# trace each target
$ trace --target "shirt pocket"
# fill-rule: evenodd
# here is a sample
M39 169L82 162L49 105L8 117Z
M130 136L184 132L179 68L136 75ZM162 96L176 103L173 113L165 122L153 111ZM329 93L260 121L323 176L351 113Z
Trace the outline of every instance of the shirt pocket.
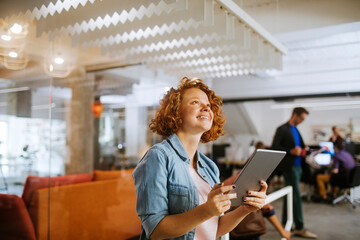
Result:
M168 203L169 210L169 214L175 214L182 213L186 211L187 211L189 202L189 188L186 186L181 185L177 184L169 184L169 205Z

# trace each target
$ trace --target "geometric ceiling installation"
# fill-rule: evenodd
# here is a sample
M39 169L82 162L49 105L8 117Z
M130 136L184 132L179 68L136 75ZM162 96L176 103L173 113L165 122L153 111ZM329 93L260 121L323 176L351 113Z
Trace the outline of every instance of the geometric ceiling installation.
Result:
M23 59L23 64L31 57L36 61L42 61L46 72L51 75L58 77L65 77L74 66L83 64L78 58L78 51L86 52L95 49L99 49L99 57L104 56L115 60L121 58L128 64L142 63L151 69L162 69L165 73L178 76L217 77L227 77L247 74L262 70L282 70L282 56L287 52L286 48L257 23L244 11L240 8L236 1L226 0L121 0L36 0L30 1L8 0L2 0L0 11L0 59L4 66L5 59L19 60ZM27 37L33 40L46 38L47 50L39 50L37 54L14 41L22 38L25 43ZM15 23L29 30L29 34L16 35L9 30Z

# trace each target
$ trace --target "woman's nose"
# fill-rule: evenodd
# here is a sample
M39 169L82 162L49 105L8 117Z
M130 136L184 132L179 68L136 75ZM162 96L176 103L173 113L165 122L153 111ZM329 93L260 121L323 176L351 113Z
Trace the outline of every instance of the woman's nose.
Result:
M203 105L202 110L205 111L209 111L210 109L210 107L206 105Z

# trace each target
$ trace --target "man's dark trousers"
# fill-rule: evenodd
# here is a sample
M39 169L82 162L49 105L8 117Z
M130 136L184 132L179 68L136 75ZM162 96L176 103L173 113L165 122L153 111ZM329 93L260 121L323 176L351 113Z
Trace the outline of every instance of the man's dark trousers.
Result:
M304 228L304 224L303 220L302 209L300 186L300 181L302 173L302 169L301 166L292 166L292 168L288 170L283 172L283 174L285 181L286 186L292 186L293 190L293 216L296 230L300 230ZM287 209L286 198L284 198L283 210L282 219L282 224L285 225L287 218Z

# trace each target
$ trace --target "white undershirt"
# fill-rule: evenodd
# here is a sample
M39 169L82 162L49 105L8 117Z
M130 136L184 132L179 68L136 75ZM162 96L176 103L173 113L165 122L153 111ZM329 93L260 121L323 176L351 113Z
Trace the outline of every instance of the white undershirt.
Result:
M215 240L218 226L218 222L219 218L218 216L215 216L197 226L195 232L195 236L194 240ZM211 187L206 181L201 178L194 168L190 167L189 166L189 171L190 175L194 182L197 188L199 197L199 206L207 201L207 197L212 188Z

